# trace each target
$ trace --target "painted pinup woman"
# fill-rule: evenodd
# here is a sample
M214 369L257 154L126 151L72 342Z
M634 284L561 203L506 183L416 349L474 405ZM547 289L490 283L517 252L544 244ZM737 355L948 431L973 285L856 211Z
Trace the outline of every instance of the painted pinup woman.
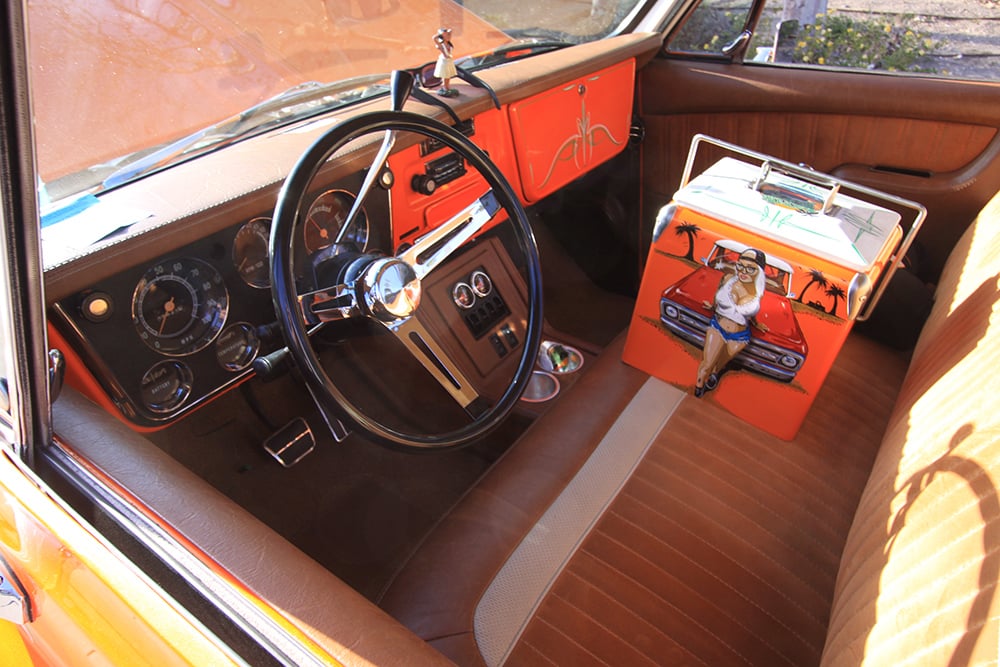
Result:
M765 287L765 270L766 260L764 252L753 248L742 251L735 265L725 268L713 303L704 302L705 307L715 312L706 331L702 360L699 364L694 395L699 398L708 390L714 390L718 385L720 372L751 340L751 326L755 326L762 331L768 331L767 325L756 321Z

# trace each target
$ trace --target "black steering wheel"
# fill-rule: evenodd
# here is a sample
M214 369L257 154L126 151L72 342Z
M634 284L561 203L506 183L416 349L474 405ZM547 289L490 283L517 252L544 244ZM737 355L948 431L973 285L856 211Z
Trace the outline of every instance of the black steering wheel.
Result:
M461 133L433 119L400 110L370 113L341 122L326 132L302 155L282 186L276 205L269 241L271 289L277 317L290 353L319 409L328 417L333 416L389 446L425 450L449 449L471 443L498 426L516 405L531 376L541 338L542 320L541 271L537 248L525 212L508 181L487 155ZM360 205L400 133L411 133L440 142L481 174L486 184L460 213L440 223L411 246L394 255L377 252L341 253L336 270L315 272L323 277L299 294L292 257L297 223L303 216L307 191L315 175L329 158L351 141L381 133L385 138L356 201ZM461 251L485 226L505 211L515 252L520 254L521 273L526 287L527 316L515 371L500 396L485 397L420 320L436 316L431 307L421 309L421 280ZM310 336L327 323L364 320L367 337L394 339L397 353L400 345L451 397L460 410L460 421L442 430L437 425L406 430L352 400L322 366ZM382 387L393 387L393 367L378 372Z

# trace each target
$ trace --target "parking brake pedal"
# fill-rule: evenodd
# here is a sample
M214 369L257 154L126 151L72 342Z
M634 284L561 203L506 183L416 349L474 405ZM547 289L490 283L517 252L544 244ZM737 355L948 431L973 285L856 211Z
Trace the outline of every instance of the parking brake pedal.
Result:
M302 417L296 417L265 440L264 445L265 450L285 468L289 468L299 462L315 448L315 438L307 422Z

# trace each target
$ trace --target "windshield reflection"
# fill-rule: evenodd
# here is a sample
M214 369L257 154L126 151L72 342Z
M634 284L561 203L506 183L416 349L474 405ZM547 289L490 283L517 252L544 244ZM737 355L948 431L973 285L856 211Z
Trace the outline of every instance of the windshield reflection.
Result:
M307 81L330 82L415 67L437 57L432 38L441 26L452 30L456 58L487 53L515 39L546 40L554 44L592 40L608 34L632 9L638 0L553 0L544 4L531 0L253 0L28 0L29 51L39 174L54 199L93 187L96 174L110 174L139 157L191 135Z
M456 51L462 54L505 43L510 39L502 32L450 0L383 0L379 2L336 0L91 0L85 3L68 0L31 0L29 7L30 53L39 168L42 180L47 182L149 147L160 145L197 131L305 81L337 81L357 75L384 72L433 59L432 37L441 24L450 24L456 36Z

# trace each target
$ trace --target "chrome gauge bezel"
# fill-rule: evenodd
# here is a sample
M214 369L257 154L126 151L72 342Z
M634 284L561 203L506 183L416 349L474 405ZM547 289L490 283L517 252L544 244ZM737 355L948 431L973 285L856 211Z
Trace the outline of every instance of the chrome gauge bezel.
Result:
M461 310L467 310L472 308L476 302L476 297L475 292L469 284L463 281L455 283L452 287L451 294L453 303Z
M191 370L185 363L175 359L159 361L146 371L140 383L140 399L145 407L156 414L169 414L180 408L187 401L191 394L193 383L193 375Z
M480 298L484 298L492 294L493 286L492 280L486 272L481 269L478 269L470 275L469 284L475 295Z
M232 260L234 268L244 282L251 287L258 289L268 289L270 285L269 252L269 242L271 218L260 216L243 223L237 231L232 243Z

